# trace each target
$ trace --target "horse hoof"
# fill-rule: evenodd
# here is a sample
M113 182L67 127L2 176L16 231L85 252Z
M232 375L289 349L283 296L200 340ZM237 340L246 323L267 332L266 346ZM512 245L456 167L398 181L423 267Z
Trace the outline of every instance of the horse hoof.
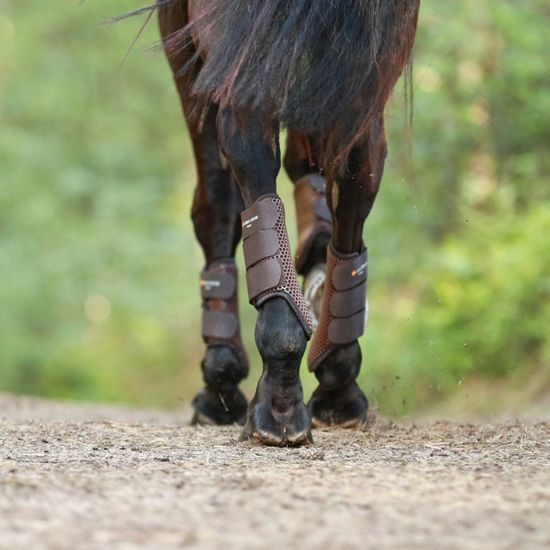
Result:
M323 390L320 386L315 390L308 404L308 408L312 418L312 423L315 428L334 427L352 429L360 429L367 423L368 401L365 395L354 380L352 383L342 388L335 390Z
M240 437L241 441L249 440L263 445L283 447L288 446L294 447L313 443L311 432L311 421L309 413L304 404L300 404L283 413L273 412L270 407L260 404L252 405L249 414L246 424Z
M193 401L194 414L191 423L193 425L213 426L216 425L231 425L235 424L242 425L246 422L247 401L243 393L236 387L233 391L220 393L209 386L199 392Z

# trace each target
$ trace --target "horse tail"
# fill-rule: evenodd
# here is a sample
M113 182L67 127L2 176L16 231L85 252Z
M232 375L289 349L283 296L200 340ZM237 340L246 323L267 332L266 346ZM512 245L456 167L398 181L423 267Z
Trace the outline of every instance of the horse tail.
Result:
M260 116L278 120L284 127L313 136L330 136L335 143L329 152L333 155L346 153L367 134L371 117L380 116L396 82L409 60L413 44L420 0L210 0L204 3L199 16L173 37L175 41L204 36L210 37L201 68L194 83L193 92L205 103L215 102L221 106L258 113Z

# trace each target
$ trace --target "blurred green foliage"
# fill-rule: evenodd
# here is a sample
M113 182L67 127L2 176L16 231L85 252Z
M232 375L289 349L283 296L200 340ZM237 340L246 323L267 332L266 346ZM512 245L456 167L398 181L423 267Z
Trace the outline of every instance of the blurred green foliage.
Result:
M137 7L135 0L73 2L57 0L0 0L0 389L48 396L174 406L191 398L200 386L199 297L196 284L203 257L194 239L189 213L195 177L188 138L169 71L161 55L146 49L158 40L153 23L124 63L123 58L142 21L135 19L109 26L104 20ZM471 377L521 384L536 375L542 392L550 390L549 312L549 205L550 85L544 36L550 23L550 9L544 0L503 3L496 0L465 0L459 4L423 0L415 59L413 155L410 159L403 87L398 87L388 111L390 151L383 188L365 231L370 255L370 319L363 345L365 359L360 381L385 413L404 414L448 397ZM244 388L251 393L260 368L253 345L254 312L242 296L243 332L255 367ZM279 187L292 217L291 187L282 173ZM306 394L314 388L314 378L304 372Z

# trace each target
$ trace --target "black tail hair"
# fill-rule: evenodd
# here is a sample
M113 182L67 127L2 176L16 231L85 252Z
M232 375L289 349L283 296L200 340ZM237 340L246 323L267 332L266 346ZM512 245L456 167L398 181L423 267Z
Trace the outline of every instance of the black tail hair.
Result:
M375 116L380 116L396 81L409 61L413 44L420 0L203 0L202 15L171 37L172 47L186 47L193 36L210 35L207 55L195 81L193 91L202 104L214 102L224 107L255 112L268 119L277 119L283 126L305 134L330 137L326 152L333 157L345 154L368 132L369 121ZM158 0L158 4L180 3L187 0ZM196 59L181 69L186 71Z

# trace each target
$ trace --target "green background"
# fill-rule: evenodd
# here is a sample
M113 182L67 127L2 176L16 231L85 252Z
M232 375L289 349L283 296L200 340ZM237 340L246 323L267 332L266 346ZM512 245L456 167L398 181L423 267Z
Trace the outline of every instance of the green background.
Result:
M187 133L166 62L155 46L158 39L154 20L123 63L123 59L143 20L136 18L112 25L107 19L141 6L136 1L0 0L0 390L63 398L115 401L172 407L187 402L201 386L198 274L203 262L189 218L195 175ZM370 321L362 344L365 358L360 380L372 400L385 414L398 415L434 409L478 413L524 410L545 400L550 392L549 344L549 253L550 84L546 39L550 13L547 1L465 0L459 3L423 0L414 65L414 118L412 142L408 138L403 85L397 87L387 113L390 151L382 190L365 228L370 258ZM244 387L251 394L260 368L252 337L255 314L242 295L243 330L254 368ZM278 185L292 220L291 186L282 173ZM314 389L314 378L304 371L306 395Z

